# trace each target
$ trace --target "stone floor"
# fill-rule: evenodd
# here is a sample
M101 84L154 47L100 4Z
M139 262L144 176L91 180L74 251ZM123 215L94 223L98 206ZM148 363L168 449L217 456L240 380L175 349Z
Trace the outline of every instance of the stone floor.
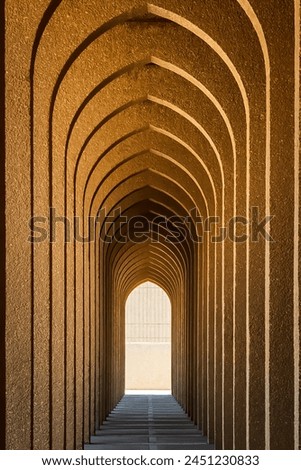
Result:
M125 395L116 407L107 418L96 435L91 436L90 444L85 445L85 449L90 450L165 450L213 449L214 447L207 444L206 439L171 395Z

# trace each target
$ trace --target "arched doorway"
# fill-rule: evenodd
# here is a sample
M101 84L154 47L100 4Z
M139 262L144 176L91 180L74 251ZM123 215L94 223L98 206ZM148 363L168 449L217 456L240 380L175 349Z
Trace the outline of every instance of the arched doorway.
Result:
M151 282L145 282L134 289L127 298L125 314L126 320L126 358L125 387L128 392L133 390L142 392L144 390L156 390L167 393L171 388L171 304L168 296L163 289Z

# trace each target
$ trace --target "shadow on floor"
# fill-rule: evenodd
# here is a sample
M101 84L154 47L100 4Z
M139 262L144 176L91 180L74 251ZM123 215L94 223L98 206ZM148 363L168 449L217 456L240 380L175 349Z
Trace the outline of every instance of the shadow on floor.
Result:
M96 435L91 437L90 444L85 445L85 450L199 450L214 449L214 446L208 444L206 439L189 418L172 395L125 395L100 428Z

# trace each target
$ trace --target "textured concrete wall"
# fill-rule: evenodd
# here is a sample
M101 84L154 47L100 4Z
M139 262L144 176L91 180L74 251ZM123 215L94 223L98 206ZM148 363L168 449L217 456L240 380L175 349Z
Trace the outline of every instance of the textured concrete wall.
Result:
M111 1L47 0L28 1L5 0L5 12L5 98L5 212L0 212L5 226L5 317L3 308L0 332L5 323L5 350L0 348L1 370L6 379L1 382L1 446L10 449L81 448L124 392L125 302L129 293L143 281L153 281L166 290L172 302L172 388L174 395L211 442L224 449L298 448L300 444L299 197L299 2L291 0L205 0L197 1L159 0L153 5L140 0ZM233 216L246 217L250 224L239 218L238 236L255 229L258 210L260 219L271 214L270 231L274 243L261 238L214 243L212 236L229 223ZM187 236L178 243L168 241L182 219L186 219L186 228L204 237L198 244ZM143 240L123 219L141 215L151 226L149 236ZM30 232L30 217L48 217L52 206L57 218L35 221L36 232ZM219 224L202 225L198 217L219 216ZM83 237L90 237L90 244L78 238ZM88 216L99 217L89 224ZM109 244L104 240L115 235Z
M1 301L0 314L0 370L0 402L2 405L0 423L0 447L2 450L5 446L6 428L6 418L4 409L6 401L6 385L5 362L6 357L5 332L5 327L6 319L4 314L6 305L5 292L6 294L6 282L5 269L6 267L5 252L6 245L5 240L5 224L1 222L1 232L0 237L1 241L0 258L1 267L0 294ZM1 158L0 179L1 194L0 213L1 221L5 221L5 158L3 158L5 154L5 110L3 105L5 102L5 79L4 75L5 63L5 53L4 49L5 39L5 17L4 4L2 3L0 10L1 38L0 57L0 68L2 72L0 82L1 103L2 103L0 114L0 130L1 154L3 157Z

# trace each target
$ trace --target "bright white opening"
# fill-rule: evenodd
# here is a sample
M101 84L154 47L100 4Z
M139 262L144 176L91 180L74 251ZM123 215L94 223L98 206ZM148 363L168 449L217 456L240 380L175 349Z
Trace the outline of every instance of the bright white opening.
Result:
M126 321L126 352L125 381L126 393L170 393L171 387L171 303L165 291L155 284L150 282L145 282L133 290L126 301L125 315Z

